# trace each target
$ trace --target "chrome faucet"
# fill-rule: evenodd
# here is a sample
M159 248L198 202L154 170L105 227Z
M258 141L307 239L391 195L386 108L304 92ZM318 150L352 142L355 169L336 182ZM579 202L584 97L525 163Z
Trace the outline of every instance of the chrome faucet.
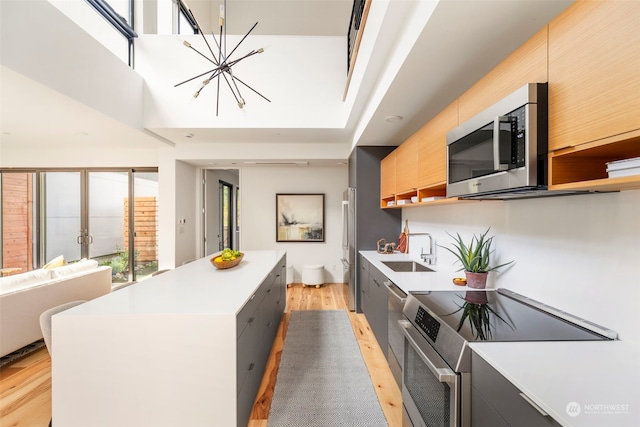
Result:
M420 259L428 265L435 265L436 263L435 244L435 240L430 233L409 233L409 236L414 236L423 235L428 236L429 240L429 252L427 253L424 252L424 247L421 247Z

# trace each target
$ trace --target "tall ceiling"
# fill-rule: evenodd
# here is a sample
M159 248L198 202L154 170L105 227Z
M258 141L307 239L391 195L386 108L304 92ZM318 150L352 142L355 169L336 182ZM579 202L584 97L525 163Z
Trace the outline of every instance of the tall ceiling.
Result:
M397 145L407 138L569 5L572 0L441 0L393 78L382 85L382 94L374 101L368 93L362 94L344 129L315 129L293 128L276 130L280 142L325 138L329 141L342 141L346 144L373 145ZM38 144L47 144L58 135L74 135L60 143L61 148L75 144L116 144L120 141L130 141L134 136L141 146L163 143L148 133L138 131L107 117L44 86L2 67L0 78L2 103L0 149L8 144L28 144L37 150ZM258 25L252 34L307 36L344 36L347 31L353 2L349 0L228 0L226 8L228 34L244 34L257 20ZM241 128L207 129L174 128L154 133L177 144L182 143L184 135L197 132L211 138L242 142L254 139L262 130ZM216 23L221 0L186 0L187 4L203 27L208 23ZM361 86L366 91L376 88L378 74L383 71L391 59L382 57L371 63L369 73L370 84ZM391 127L385 118L392 115L402 116L403 120ZM395 19L400 25L406 16L386 17L385 25ZM391 2L411 2L431 0L391 0ZM377 39L376 46L386 41ZM265 138L275 135L272 130Z
M244 34L258 21L258 25L251 33L257 35L292 35L315 36L344 36L348 29L353 1L349 0L227 0L225 12L227 30L228 34ZM218 21L220 6L225 4L225 0L183 0L186 7L192 11L205 34L219 31Z

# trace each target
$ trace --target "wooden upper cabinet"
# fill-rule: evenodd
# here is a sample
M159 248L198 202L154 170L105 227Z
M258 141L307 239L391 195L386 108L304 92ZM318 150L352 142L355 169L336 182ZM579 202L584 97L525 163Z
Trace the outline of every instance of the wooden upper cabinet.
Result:
M418 171L417 184L418 188L431 187L446 184L446 134L458 125L458 101L456 100L420 129L416 134L418 137Z
M575 3L549 24L549 150L552 151L618 135L640 129L640 1L580 1Z
M544 83L548 81L547 42L547 28L546 26L528 40L462 95L459 99L459 123L464 122L516 90L528 83Z
M396 187L395 192L396 194L409 192L416 189L418 172L418 135L414 134L400 145L396 150Z
M396 190L396 155L397 149L390 153L384 158L382 159L380 164L381 172L381 186L380 190L382 199L386 198L391 197L395 194Z

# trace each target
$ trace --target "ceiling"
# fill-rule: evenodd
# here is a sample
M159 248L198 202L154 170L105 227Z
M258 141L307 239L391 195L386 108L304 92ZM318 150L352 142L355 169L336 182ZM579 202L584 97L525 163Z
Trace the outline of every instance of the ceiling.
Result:
M353 1L349 0L227 0L225 11L227 34L245 34L257 21L258 24L251 34L256 35L293 35L316 36L344 36L348 29ZM192 11L205 34L215 33L219 32L218 19L220 6L225 0L183 0L186 7Z
M256 135L264 142L339 141L351 144L357 131L357 145L397 145L407 138L570 4L572 0L552 0L541 2L537 0L443 0L422 31L409 55L405 59L384 93L365 117L365 107L370 98L363 96L344 129L188 129L165 129L159 134L166 142L161 142L149 132L141 133L104 115L3 67L1 75L2 107L0 148L13 144L21 144L37 149L39 145L65 140L62 146L76 144L110 145L127 144L134 135L141 147L186 142L185 135L195 133L209 140L222 139L229 141L255 141ZM228 32L244 33L258 20L255 34L343 36L347 31L352 5L352 0L230 0L227 5ZM220 0L187 0L188 6L200 21L205 22L218 15ZM387 64L383 57L369 71L370 79L377 77ZM391 126L384 118L391 115L403 116L403 120ZM373 87L364 85L365 90Z

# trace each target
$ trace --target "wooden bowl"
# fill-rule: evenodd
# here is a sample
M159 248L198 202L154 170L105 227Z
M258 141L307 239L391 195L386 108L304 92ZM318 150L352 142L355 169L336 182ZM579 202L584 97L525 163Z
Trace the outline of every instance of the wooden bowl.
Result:
M234 260L223 261L217 262L213 260L216 258L215 255L212 259L211 257L210 261L212 265L219 269L226 269L231 268L237 265L242 261L244 254L242 254Z

